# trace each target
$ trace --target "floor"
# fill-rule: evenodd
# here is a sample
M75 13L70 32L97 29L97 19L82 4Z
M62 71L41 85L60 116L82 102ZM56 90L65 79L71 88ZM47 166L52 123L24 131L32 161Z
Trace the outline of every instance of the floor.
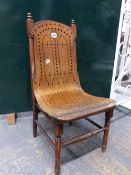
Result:
M131 111L126 110L125 108L120 107L114 112L114 116L112 119L109 138L108 147L106 153L102 153L100 149L102 138L102 134L100 134L80 143L79 143L65 147L62 152L62 158L61 175L131 175ZM6 121L4 116L0 116L0 175L53 175L54 156L53 151L51 147L46 140L38 130L38 136L35 138L32 137L32 115L31 111L26 113L19 113L18 116L17 121L15 125L7 125ZM95 127L91 124L84 120L73 122L73 126L65 126L63 140L65 140L79 134L95 129ZM53 138L52 127L44 117L40 114L39 118L51 137ZM104 118L104 114L91 117L95 121L99 121L100 124L103 124Z

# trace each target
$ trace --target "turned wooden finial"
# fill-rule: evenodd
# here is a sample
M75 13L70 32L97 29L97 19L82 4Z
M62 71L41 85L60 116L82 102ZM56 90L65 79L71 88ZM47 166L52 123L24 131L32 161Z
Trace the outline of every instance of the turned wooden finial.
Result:
M73 19L71 19L71 24L75 24L75 20Z
M32 15L31 13L27 13L26 28L27 26L27 35L30 36L31 35L31 31L33 26L33 22Z
M75 34L75 37L77 35L77 31L76 24L74 19L71 19L70 25L73 30Z
M32 18L32 14L31 13L27 13L27 18Z

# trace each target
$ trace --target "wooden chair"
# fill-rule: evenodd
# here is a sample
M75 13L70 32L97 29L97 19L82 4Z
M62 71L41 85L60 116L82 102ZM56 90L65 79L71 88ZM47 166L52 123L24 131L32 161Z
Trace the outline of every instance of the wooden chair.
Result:
M60 171L60 158L61 148L70 144L76 143L83 140L95 135L100 132L104 131L102 146L103 153L106 149L109 129L110 122L110 118L112 117L115 106L115 102L110 99L98 97L93 96L83 91L80 85L79 78L77 70L76 57L76 23L72 19L70 26L54 21L48 20L38 22L34 23L32 17L30 13L28 13L26 22L27 26L27 32L29 39L30 62L31 76L32 93L33 113L33 134L35 138L37 134L37 125L53 147L55 152L55 175L59 175ZM75 137L70 140L63 143L61 140L61 137L63 133L63 125L67 123L71 124L72 121L83 119L84 118L93 124L98 127L98 129L80 136ZM38 111L42 111L50 120L53 124L55 129L55 141L52 141L44 129L38 121ZM105 123L104 127L100 126L89 118L89 116L100 113L105 111Z

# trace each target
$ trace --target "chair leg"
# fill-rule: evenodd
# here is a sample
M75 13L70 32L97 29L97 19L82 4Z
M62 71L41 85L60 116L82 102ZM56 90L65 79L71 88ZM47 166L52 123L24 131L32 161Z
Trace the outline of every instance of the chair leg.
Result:
M72 122L69 122L69 126L72 126Z
M33 136L36 137L37 135L37 125L35 121L38 120L38 110L34 101L33 108Z
M110 120L113 115L113 110L109 110L111 111L107 111L105 114L105 125L104 126L106 129L104 132L102 144L102 152L105 152L106 150L108 138L110 124Z
M55 132L55 175L59 175L60 173L60 163L61 149L61 136L63 132L63 125L58 125L60 124L56 125Z

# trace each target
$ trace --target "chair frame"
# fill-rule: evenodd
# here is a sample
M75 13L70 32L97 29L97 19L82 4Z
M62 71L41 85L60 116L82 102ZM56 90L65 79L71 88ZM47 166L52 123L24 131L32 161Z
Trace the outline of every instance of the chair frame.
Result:
M85 134L78 136L75 137L67 141L64 142L63 143L61 138L63 133L63 127L67 122L64 121L64 122L56 120L53 118L52 118L40 108L35 97L32 84L32 80L34 79L35 75L35 64L34 57L33 44L33 40L31 36L31 31L35 24L33 21L31 13L28 13L27 16L26 24L27 28L27 34L29 38L29 43L30 61L31 81L32 94L32 98L33 118L33 136L36 137L37 135L37 127L39 128L42 133L46 138L53 148L55 153L55 175L59 175L60 173L60 162L61 148L65 147L65 146L79 142L89 138L101 132L104 132L102 144L101 148L104 153L106 150L108 138L110 124L110 120L113 115L113 111L115 107L116 106L102 110L100 110L87 116L83 116L84 119L89 122L96 126L98 129L95 130ZM38 113L41 112L52 122L52 123L55 129L55 141L51 140L51 138L50 138L45 130L38 121ZM93 121L87 117L97 114L102 113L100 112L105 112L105 123L103 127ZM76 25L74 20L72 20L70 26L74 31L75 33L76 31ZM72 125L72 121L69 122L69 125Z

